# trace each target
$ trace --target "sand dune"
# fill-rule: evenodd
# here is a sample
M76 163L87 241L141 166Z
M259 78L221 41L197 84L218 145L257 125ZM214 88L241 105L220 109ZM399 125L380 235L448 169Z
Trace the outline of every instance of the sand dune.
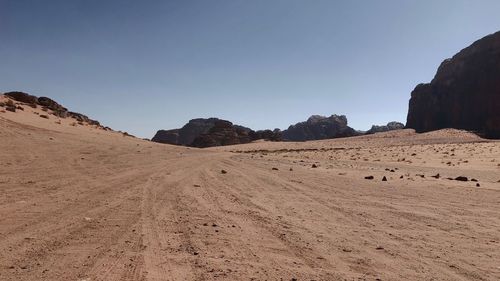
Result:
M423 134L405 130L353 138L297 143L279 143L259 142L236 146L200 149L157 144L52 116L41 119L39 109L25 108L24 112L0 112L0 280L356 280L500 280L500 141L487 141L469 133L455 130L444 130ZM454 180L460 176L467 177L467 181Z

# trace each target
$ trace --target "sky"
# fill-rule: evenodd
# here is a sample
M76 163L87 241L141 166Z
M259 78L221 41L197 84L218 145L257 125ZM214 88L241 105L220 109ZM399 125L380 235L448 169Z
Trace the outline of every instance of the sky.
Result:
M182 127L190 119L201 117L218 117L253 129L286 128L315 114L323 115L342 114L347 116L349 125L355 129L366 130L373 124L384 124L390 121L405 122L410 94L417 84L431 80L441 62L482 37L500 30L500 0L344 0L192 0L169 1L165 0L0 0L0 92L17 90L52 98L72 110L86 114L107 126L150 139L157 130Z

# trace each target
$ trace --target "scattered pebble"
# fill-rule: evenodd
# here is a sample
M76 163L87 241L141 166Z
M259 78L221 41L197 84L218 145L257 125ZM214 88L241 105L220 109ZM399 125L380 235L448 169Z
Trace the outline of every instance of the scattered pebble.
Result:
M374 179L374 176L366 176L363 178L370 180Z

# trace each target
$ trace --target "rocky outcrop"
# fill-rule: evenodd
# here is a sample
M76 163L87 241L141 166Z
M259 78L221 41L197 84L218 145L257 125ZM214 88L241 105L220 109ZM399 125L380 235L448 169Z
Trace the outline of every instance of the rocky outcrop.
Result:
M174 129L170 130L159 130L151 140L155 142L164 143L169 144L180 145L179 140L179 135L180 129Z
M249 131L242 128L238 126L234 126L231 122L224 120L217 120L214 125L207 133L204 133L195 138L191 145L192 146L201 148L208 147L230 145L248 143L252 141L249 135Z
M6 96L7 96L16 101L22 102L28 104L32 104L34 105L38 103L38 98L29 94L23 92L19 92L15 91L16 92L8 92L3 94Z
M298 123L290 126L287 130L283 131L283 139L291 141L300 141L315 140L354 136L359 134L355 130L347 125L347 118L343 115L332 115L329 117L313 115L307 121Z
M207 119L199 118L190 120L186 125L179 129L167 130L159 130L152 139L152 141L169 144L199 147L206 147L226 145L246 143L259 139L263 139L273 141L277 141L281 140L281 132L278 130L273 131L269 130L258 131L254 131L248 128L234 124L226 120L215 118L209 118Z
M70 112L68 112L68 109L59 104L55 101L47 97L39 97L36 102L40 105L53 111L54 115L64 118L66 118ZM86 119L90 120L88 117Z
M418 132L425 132L445 128L452 128L469 130L489 138L500 138L500 32L493 34L480 39L451 58L441 63L434 78L429 84L418 84L411 94L406 127L414 129Z
M8 92L3 94L11 99L28 105L34 107L40 106L46 111L56 116L61 118L65 118L70 117L81 123L87 123L93 125L100 126L100 123L97 121L89 118L88 116L75 112L67 111L69 110L55 101L47 97L38 97L22 92L14 91L16 92Z
M221 120L217 118L199 118L191 120L180 129L166 130L159 130L156 134L151 140L155 142L189 146L193 143L194 139L201 135L206 133L213 127L214 127L216 122Z
M364 134L372 134L381 132L385 132L395 130L399 130L404 128L405 126L405 125L399 122L398 122L392 121L394 122L390 122L386 125L380 125L382 126L377 125L373 125L370 130L369 130Z

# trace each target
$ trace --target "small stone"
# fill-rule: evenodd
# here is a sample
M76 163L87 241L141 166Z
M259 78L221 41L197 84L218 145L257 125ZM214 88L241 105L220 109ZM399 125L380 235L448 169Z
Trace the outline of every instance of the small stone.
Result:
M312 164L311 168L312 167L313 168L317 168L318 166L316 164Z
M480 184L478 183L476 183L476 187L480 187Z
M386 176L383 176L382 181L387 181L387 180Z
M468 181L468 178L464 176L459 176L455 178L455 180L460 181Z
M374 176L365 176L364 178L368 180L370 180L374 179Z
M223 174L227 174L227 171L225 170L221 170L222 175Z
M276 171L280 169L273 167L272 170L276 170Z

